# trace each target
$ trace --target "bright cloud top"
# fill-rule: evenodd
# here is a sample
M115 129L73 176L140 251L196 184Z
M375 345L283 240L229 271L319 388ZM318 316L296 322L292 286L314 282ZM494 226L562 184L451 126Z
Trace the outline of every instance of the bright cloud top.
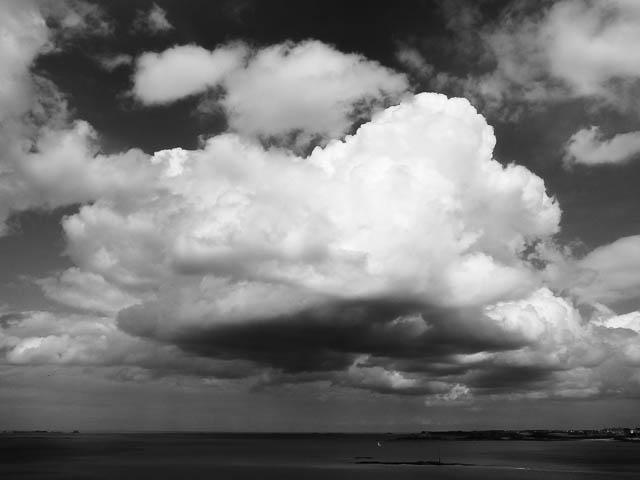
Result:
M222 46L212 51L190 45L174 47L160 53L145 53L138 58L133 91L136 97L146 104L166 104L188 96L202 93L219 85L225 92L220 102L227 114L230 127L242 134L267 137L302 132L304 136L338 137L346 132L360 113L370 111L371 107L381 105L388 99L395 100L408 89L407 78L357 54L345 54L317 40L298 43L285 43L254 50L241 43Z
M212 317L224 319L227 315L253 317L271 297L284 308L296 308L291 299L308 291L316 295L349 298L403 295L445 305L477 304L527 290L535 280L534 270L519 257L527 242L556 233L560 215L559 206L546 195L542 180L520 166L503 167L490 158L495 141L492 130L465 100L423 93L377 116L344 141L335 141L302 159L278 150L264 150L261 146L231 134L211 138L202 150L192 151L177 149L157 153L146 168L160 170L151 196L139 203L99 201L64 221L70 243L69 250L79 265L92 270L121 285L163 280L150 270L164 267L187 273L211 275L229 287L211 287Z

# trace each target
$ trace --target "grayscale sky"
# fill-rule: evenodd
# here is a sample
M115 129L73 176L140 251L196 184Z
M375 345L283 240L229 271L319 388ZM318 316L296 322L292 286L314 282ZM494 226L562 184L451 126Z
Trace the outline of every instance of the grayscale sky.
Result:
M640 103L640 3L626 0L533 2L511 1L409 1L382 5L361 1L155 1L119 2L0 0L0 429L291 431L411 431L429 429L592 427L640 424Z

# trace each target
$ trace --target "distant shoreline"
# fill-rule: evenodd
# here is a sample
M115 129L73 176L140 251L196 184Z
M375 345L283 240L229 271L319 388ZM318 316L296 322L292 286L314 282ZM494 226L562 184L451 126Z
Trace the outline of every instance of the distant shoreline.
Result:
M414 433L362 433L330 432L232 432L196 431L85 431L74 430L70 431L54 430L6 430L0 431L1 436L31 436L90 435L149 435L186 436L237 437L268 438L290 438L294 439L313 438L336 438L354 436L378 438L382 441L522 441L608 440L615 441L636 442L640 443L640 429L613 428L597 430L485 430L425 431Z
M395 440L416 441L456 441L479 440L504 441L556 441L579 440L608 440L640 442L640 430L627 428L607 428L609 429L591 430L489 430L465 431L425 431L418 433L398 436Z

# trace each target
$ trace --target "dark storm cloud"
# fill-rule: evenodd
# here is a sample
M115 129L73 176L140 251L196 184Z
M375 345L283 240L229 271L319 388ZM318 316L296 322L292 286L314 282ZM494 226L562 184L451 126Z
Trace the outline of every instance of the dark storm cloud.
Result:
M465 377L468 386L479 390L480 391L495 393L502 392L506 393L516 391L523 388L528 389L540 388L545 381L549 379L557 369L542 365L531 365L527 366L509 365L489 365L485 364L469 372Z
M226 358L247 358L291 372L332 370L348 366L356 354L366 352L379 354L397 352L403 349L408 355L419 347L420 340L412 337L410 333L389 324L394 318L416 311L417 306L400 302L379 300L375 301L345 302L315 308L280 317L251 319L217 324L208 320L204 326L183 327L158 339L174 343L185 350L208 356ZM149 315L154 316L154 306L146 305L125 310L119 314L118 324L125 332L155 338L158 334L145 328Z
M161 333L145 326L150 325L149 318L157 315L153 305L136 306L119 313L118 326L128 333L151 338L176 345L186 352L205 357L229 360L233 359L253 361L263 369L274 369L282 373L270 378L269 383L300 382L325 379L340 385L364 388L383 393L423 394L435 391L430 379L451 378L463 375L473 364L461 365L455 356L486 352L498 352L521 348L528 342L518 333L506 333L479 312L465 312L425 306L412 302L390 299L371 299L333 303L274 318L258 318L216 323L214 319L203 319L200 325L185 326ZM403 371L416 378L410 387L400 388L372 383L345 374L356 363L358 368ZM366 355L367 360L357 360Z
M29 316L24 312L11 312L9 313L0 314L0 326L5 329L18 324L23 320Z

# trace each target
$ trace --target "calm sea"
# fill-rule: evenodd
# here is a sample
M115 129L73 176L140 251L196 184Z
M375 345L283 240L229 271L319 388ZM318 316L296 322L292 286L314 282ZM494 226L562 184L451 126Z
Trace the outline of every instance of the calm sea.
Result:
M231 479L235 480L290 479L525 479L640 479L640 444L611 441L566 441L544 442L506 441L392 441L383 435L263 435L229 434L81 434L72 435L56 434L0 435L0 478L75 479ZM412 462L437 460L439 454L443 463L460 463L465 465L412 465L357 462Z

